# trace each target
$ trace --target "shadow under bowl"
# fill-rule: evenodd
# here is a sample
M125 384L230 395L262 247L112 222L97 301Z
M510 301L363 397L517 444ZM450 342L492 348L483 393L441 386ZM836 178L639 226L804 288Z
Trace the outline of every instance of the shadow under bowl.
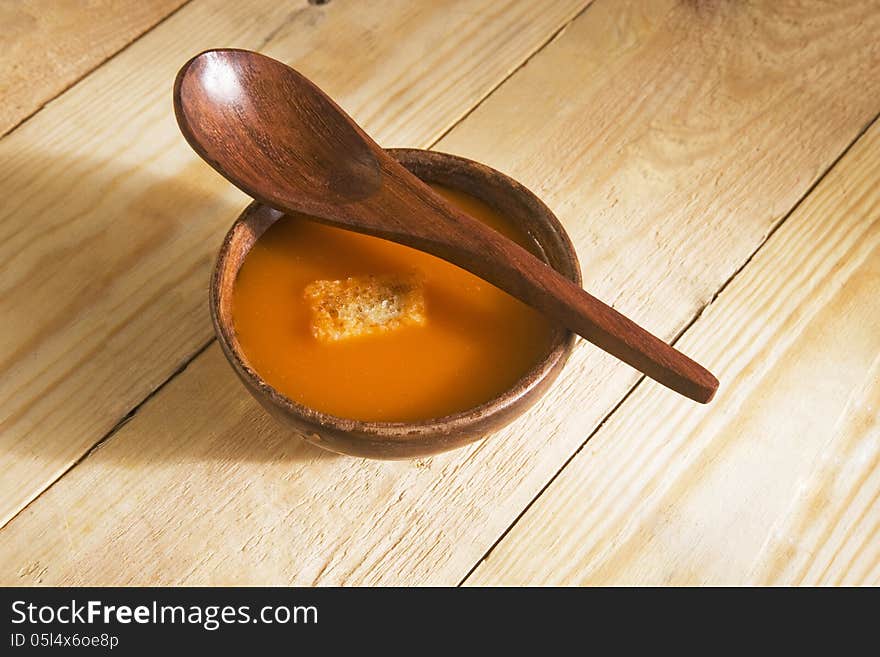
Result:
M210 284L210 309L217 338L226 357L247 389L261 405L299 437L324 449L354 456L385 459L400 459L427 456L465 445L505 426L534 404L559 375L574 346L574 334L561 328L554 329L549 350L540 361L509 389L477 407L444 417L412 422L366 422L333 416L297 403L273 388L251 366L237 339L232 316L233 286L242 263L255 242L283 213L253 201L235 221L222 244ZM438 152L413 149L390 149L389 153L423 181L443 185L480 199L529 234L537 245L544 261L575 283L581 284L580 268L575 250L566 232L553 213L528 189L498 171L464 158Z

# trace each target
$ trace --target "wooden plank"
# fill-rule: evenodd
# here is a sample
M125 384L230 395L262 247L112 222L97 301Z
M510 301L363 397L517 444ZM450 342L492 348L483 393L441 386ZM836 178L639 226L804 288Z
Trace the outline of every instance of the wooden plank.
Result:
M0 107L0 135L4 134L93 69L147 31L183 4L187 0L94 0L88 3L76 2L48 2L44 0L0 0Z
M750 580L757 584L842 585L880 584L880 543L876 540L880 527L880 422L880 357L876 357L865 373L863 385L853 389L828 444L823 447L812 472L802 481L789 509L781 516L771 531L751 574ZM878 328L876 316L873 330Z
M587 287L666 337L682 330L880 108L880 81L872 73L880 60L875 38L880 19L871 2L826 6L798 5L783 11L770 3L696 5L669 2L597 2L499 89L437 146L485 161L521 179L554 206L581 250ZM336 457L289 438L247 396L214 346L149 401L122 429L9 524L0 535L0 581L22 583L458 583L638 379L631 370L581 344L556 387L535 410L489 440L457 452L417 462L386 463Z
M876 123L680 340L683 349L716 364L724 385L712 407L698 409L642 384L552 483L468 580L467 584L612 584L643 584L880 584L880 547L876 539L880 523L880 319L880 123Z
M427 145L466 112L585 5L586 0L569 0L546 6L531 2L475 2L460 0L438 3L385 2L378 6L358 2L291 6L269 0L243 3L198 0L185 7L0 142L0 179L3 282L0 291L0 314L4 322L0 346L0 525L53 481L210 339L211 329L206 310L207 282L212 261L223 235L247 200L196 157L178 132L173 115L169 88L178 68L192 54L218 44L258 49L295 64L330 92L384 144Z

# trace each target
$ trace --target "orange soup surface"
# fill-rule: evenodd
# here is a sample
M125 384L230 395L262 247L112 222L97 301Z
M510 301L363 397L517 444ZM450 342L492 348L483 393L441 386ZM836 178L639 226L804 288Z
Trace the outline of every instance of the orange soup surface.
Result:
M457 267L432 256L395 243L322 225L303 216L285 216L270 227L253 246L238 274L233 293L233 317L238 339L249 363L273 387L299 403L336 416L366 421L410 421L441 417L478 406L509 388L547 353L551 343L552 327L539 313L490 284ZM305 298L306 288L318 281L340 281L359 276L410 276L417 275L423 295L424 322L418 325L402 325L386 332L330 342L318 340L312 330L313 314ZM529 237L481 201L453 190L431 185L445 199L534 252L536 248Z

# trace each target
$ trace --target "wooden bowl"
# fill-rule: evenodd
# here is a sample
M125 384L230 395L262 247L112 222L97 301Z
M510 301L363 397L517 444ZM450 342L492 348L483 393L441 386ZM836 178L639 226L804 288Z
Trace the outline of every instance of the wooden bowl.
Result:
M574 335L561 328L554 331L551 346L545 357L512 387L488 402L467 411L439 418L414 422L366 422L336 417L294 402L268 384L249 364L238 342L232 321L232 295L234 281L246 255L263 232L283 215L279 212L253 201L237 219L227 234L220 250L210 284L210 309L218 341L231 365L251 394L274 416L298 436L322 448L355 456L386 459L400 459L431 455L470 443L504 426L523 413L541 396L558 376L573 347ZM572 281L581 284L579 264L571 241L554 214L530 191L512 179L484 165L456 156L430 151L411 149L391 149L390 153L408 169L424 181L437 183L466 193L483 201L523 228L539 246L544 260Z

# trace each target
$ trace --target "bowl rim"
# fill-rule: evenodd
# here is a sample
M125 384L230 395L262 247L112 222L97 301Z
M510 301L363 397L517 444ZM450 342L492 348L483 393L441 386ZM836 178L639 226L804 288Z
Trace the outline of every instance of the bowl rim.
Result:
M574 333L559 327L555 328L550 347L545 355L511 386L491 399L474 407L449 415L417 421L391 422L364 421L336 416L296 402L269 384L250 365L237 339L231 319L227 322L221 319L222 280L239 239L241 228L252 229L254 223L265 224L252 239L233 274L233 281L247 253L263 232L285 214L253 200L237 217L225 236L212 271L209 294L210 312L216 335L226 357L245 381L261 392L272 405L311 424L330 431L341 432L365 439L393 442L415 442L431 436L467 429L509 409L552 374L561 359L567 359L574 342ZM432 150L405 148L389 148L388 152L406 167L435 165L442 170L470 170L470 175L495 180L511 189L546 226L558 243L558 258L569 271L562 273L578 284L582 283L580 264L575 248L564 227L552 211L530 190L514 179L488 166L460 156ZM454 189L453 185L426 176L427 182L436 182ZM530 232L543 251L546 245ZM479 199L491 205L486 199Z

